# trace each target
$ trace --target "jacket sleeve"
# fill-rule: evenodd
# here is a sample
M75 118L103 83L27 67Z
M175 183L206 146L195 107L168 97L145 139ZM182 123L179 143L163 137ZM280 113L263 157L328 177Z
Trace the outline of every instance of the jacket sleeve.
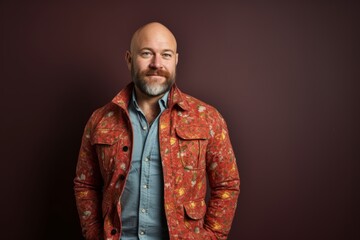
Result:
M103 239L103 226L101 206L102 198L102 188L103 184L98 162L97 155L91 143L92 129L93 128L92 117L86 125L83 136L76 169L76 175L74 181L74 188L77 208L80 220L83 235L86 240L95 240Z
M206 158L207 164L207 172L211 191L210 198L205 218L204 227L214 233L217 239L226 239L231 227L236 208L238 196L240 191L240 181L239 174L234 154L229 137L228 130L225 121L217 111L215 117L213 117L210 131L211 135L208 146Z

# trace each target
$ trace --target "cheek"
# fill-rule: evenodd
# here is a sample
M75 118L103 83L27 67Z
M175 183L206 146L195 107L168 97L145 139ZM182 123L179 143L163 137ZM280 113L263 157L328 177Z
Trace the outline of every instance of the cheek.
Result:
M142 61L138 60L134 62L133 67L134 65L134 70L137 71L142 71L147 69L149 65L148 61L140 60Z
M175 74L176 70L176 66L175 61L174 63L168 64L165 66L168 71L172 74Z

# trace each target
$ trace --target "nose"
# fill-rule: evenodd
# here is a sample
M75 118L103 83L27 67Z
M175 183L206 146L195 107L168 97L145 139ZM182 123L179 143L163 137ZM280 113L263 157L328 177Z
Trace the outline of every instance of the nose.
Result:
M150 68L152 68L156 69L164 67L162 65L161 56L157 54L154 54L149 65Z

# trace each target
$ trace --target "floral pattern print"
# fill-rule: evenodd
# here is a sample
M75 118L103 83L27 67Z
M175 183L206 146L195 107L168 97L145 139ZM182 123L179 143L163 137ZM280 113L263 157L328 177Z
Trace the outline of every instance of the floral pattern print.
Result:
M159 122L159 141L164 179L164 193L165 209L170 239L227 239L235 212L240 186L240 181L235 157L230 141L226 123L216 109L182 92L174 85L169 95L168 104L169 108L162 113ZM74 185L77 206L84 237L88 240L118 240L121 235L121 207L119 201L130 166L132 146L132 130L127 109L133 87L130 83L108 104L94 112L86 125L79 154ZM211 191L209 203L205 203L207 184L207 177Z

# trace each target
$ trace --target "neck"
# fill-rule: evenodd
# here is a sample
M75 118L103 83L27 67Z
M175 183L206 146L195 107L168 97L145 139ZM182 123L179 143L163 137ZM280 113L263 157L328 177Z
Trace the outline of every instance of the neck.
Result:
M160 107L158 103L159 99L161 99L162 98L164 94L157 96L149 96L143 93L135 86L135 90L136 98L138 105L143 112L149 124L151 124L160 112Z

